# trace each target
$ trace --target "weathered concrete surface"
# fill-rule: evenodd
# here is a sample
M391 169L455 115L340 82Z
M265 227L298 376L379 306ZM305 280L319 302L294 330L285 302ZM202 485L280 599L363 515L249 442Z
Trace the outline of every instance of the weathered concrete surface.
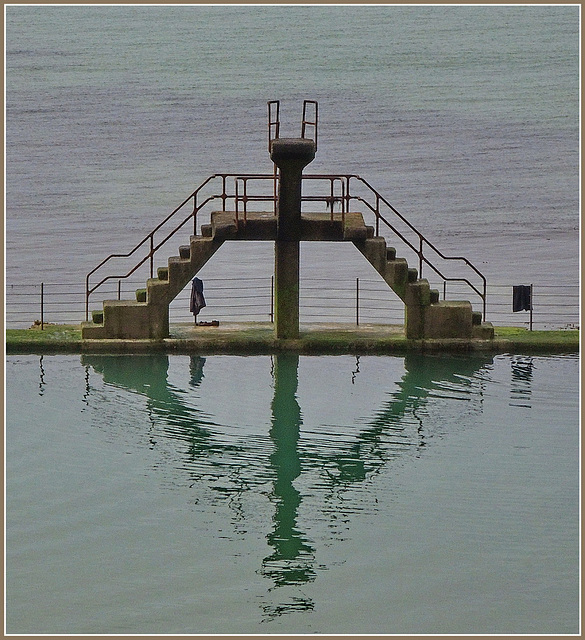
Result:
M478 351L497 353L578 353L580 345L579 331L529 331L521 328L497 327L495 339L439 339L407 340L403 325L319 323L301 324L299 338L295 340L280 340L275 338L272 323L221 323L219 327L194 327L192 323L170 325L170 338L160 339L81 339L81 326L59 325L45 326L45 330L6 330L6 350L8 354L21 353L35 354L46 353L199 353L268 354L286 351L300 353L323 354L401 354L411 352L428 353L464 353Z
M164 304L151 304L132 301L116 300L104 301L104 333L107 338L128 339L152 339L169 336L169 328L168 305ZM86 330L84 336L88 335Z
M300 138L296 139L280 138L271 141L270 150L271 159L279 169L279 185L277 205L277 241L301 241L301 205L302 171L315 157L315 144L313 140Z
M358 212L347 212L344 217L340 212L301 212L299 241L343 241L364 240L371 237L374 229L365 225L362 214ZM274 241L278 239L277 230L277 218L274 212L259 212L255 211L244 213L240 211L236 220L236 211L213 211L211 215L210 234L218 233L226 239L235 240L255 240Z
M279 169L278 196L276 211L277 215L277 223L275 248L275 330L277 338L295 339L299 337L299 293L300 249L299 245L302 236L301 209L302 169L314 159L316 150L314 141L306 139L277 139L271 141L270 150L271 159Z
M468 339L472 339L472 307L470 302L464 301L442 301L425 308L424 329L423 337L429 339L436 339L455 338Z
M297 338L299 334L299 299L300 293L299 280L300 247L299 242L276 241L275 246L275 262L274 297L275 331L277 338Z

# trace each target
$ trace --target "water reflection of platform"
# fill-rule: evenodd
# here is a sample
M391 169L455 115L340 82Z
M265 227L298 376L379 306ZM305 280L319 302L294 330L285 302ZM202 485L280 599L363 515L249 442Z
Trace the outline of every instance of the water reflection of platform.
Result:
M367 407L363 384L360 388L360 401L333 377L330 363L317 379L308 361L293 353L281 353L269 358L244 358L226 368L217 368L218 359L192 354L186 371L186 358L175 359L165 354L135 355L82 355L82 363L103 377L104 384L139 393L148 399L148 421L143 423L150 447L160 451L160 468L169 473L169 486L188 486L197 504L228 505L232 512L231 522L235 532L255 526L249 500L260 520L267 548L257 555L255 572L271 581L267 593L258 600L266 622L290 613L315 609L313 595L303 589L329 566L320 562L322 550L334 540L344 541L352 517L368 508L376 513L378 500L365 483L393 463L405 462L432 444L443 423L436 399L456 402L456 424L466 425L483 411L483 371L494 362L491 356L431 357L415 354L384 360L382 367L370 372L370 387L377 386L379 403ZM104 402L99 385L93 385L87 372L85 400L102 419ZM234 386L224 386L227 371L232 373L245 366L249 385L240 386L234 398ZM256 411L252 429L247 428L242 405L270 403L269 412ZM180 442L177 461L163 445L163 438ZM357 356L345 379L363 375ZM358 412L353 420L340 418L350 406ZM234 406L235 414L221 418L224 406ZM270 368L271 385L257 374ZM316 405L323 418L309 417ZM263 383L265 388L257 395L251 395Z

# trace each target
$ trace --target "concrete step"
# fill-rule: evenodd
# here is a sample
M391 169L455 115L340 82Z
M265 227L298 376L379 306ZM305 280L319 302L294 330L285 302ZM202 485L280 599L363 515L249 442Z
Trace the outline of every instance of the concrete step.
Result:
M406 294L406 286L409 281L409 269L408 264L405 258L396 258L385 262L385 271L383 276L388 285L392 288L399 297L404 301Z
M407 306L414 306L425 307L431 305L431 291L429 281L423 278L416 281L407 283L405 290L404 301Z
M463 338L472 338L472 310L471 303L467 301L442 301L429 305L426 309L424 315L424 320L423 333L421 337L432 339Z
M170 284L168 280L161 280L157 278L148 278L146 284L146 290L147 292L146 299L140 301L142 302L154 305L162 305L169 304L169 290Z
M488 322L484 322L480 324L472 326L472 336L477 339L492 340L494 339L494 328L492 323Z
M372 265L383 278L385 273L386 259L386 242L384 238L380 236L354 241L353 242L356 247Z
M344 217L343 240L348 241L368 240L368 230L364 222L362 214L358 212L347 212Z
M182 259L190 260L190 257L191 249L190 245L184 245L179 247L179 257Z
M97 324L91 321L85 321L81 323L81 331L82 339L101 339L105 338L105 330L103 324Z
M406 259L402 258L396 258L396 249L392 247L387 247L385 238L378 236L362 240L354 241L354 244L401 299L405 301L406 291L406 287L409 282L413 283L417 281L418 273L416 269L409 269Z
M211 220L212 238L224 240L228 239L235 239L237 235L237 227L235 219L235 212L230 212L216 211L211 213Z
M126 339L154 338L159 337L158 329L160 318L153 318L148 303L126 300L111 300L103 302L104 308L104 337ZM168 334L168 327L166 333Z

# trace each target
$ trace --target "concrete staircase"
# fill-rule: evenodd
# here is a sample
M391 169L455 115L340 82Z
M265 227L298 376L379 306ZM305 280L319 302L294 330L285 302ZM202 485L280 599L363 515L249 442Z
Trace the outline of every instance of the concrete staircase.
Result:
M482 321L482 312L473 312L471 303L467 301L439 301L439 291L431 288L427 279L418 277L418 270L409 266L405 258L396 257L396 248L387 246L385 237L374 237L372 228L370 236L364 240L355 240L354 244L374 267L386 282L405 304L405 315L406 337L412 339L437 339L464 338L493 339L494 335L493 325Z
M115 338L122 339L161 339L169 336L169 305L226 240L276 240L277 220L273 212L249 212L244 220L241 213L237 221L234 212L219 211L211 214L210 224L201 226L201 235L191 235L190 244L179 247L179 255L170 257L167 266L157 269L157 277L148 279L145 288L136 291L136 300L107 300L103 302L103 311L94 311L90 322L82 322L82 338L87 339ZM493 326L489 323L482 323L481 313L473 312L470 303L465 301L439 301L439 291L431 289L427 280L418 276L417 270L409 267L405 259L397 257L395 249L387 246L384 237L374 237L374 228L365 225L362 214L357 212L348 212L342 220L341 213L303 213L301 217L301 241L351 241L373 266L406 305L405 321L407 337L412 339L433 338L493 338Z
M200 235L190 237L190 244L179 247L179 255L168 258L168 266L157 268L157 277L148 279L145 288L136 290L136 300L104 300L103 311L93 311L92 321L82 323L82 338L87 339L113 338L124 339L159 339L169 336L169 317L168 308L173 299L178 295L194 276L216 252L223 243L223 239Z

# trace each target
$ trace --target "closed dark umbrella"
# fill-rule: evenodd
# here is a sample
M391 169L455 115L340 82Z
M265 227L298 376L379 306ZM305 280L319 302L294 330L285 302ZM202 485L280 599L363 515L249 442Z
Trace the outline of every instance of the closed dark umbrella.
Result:
M199 278L195 277L192 281L192 285L190 299L190 309L191 313L195 316L195 321L200 310L206 306L206 304L203 293L203 282Z

